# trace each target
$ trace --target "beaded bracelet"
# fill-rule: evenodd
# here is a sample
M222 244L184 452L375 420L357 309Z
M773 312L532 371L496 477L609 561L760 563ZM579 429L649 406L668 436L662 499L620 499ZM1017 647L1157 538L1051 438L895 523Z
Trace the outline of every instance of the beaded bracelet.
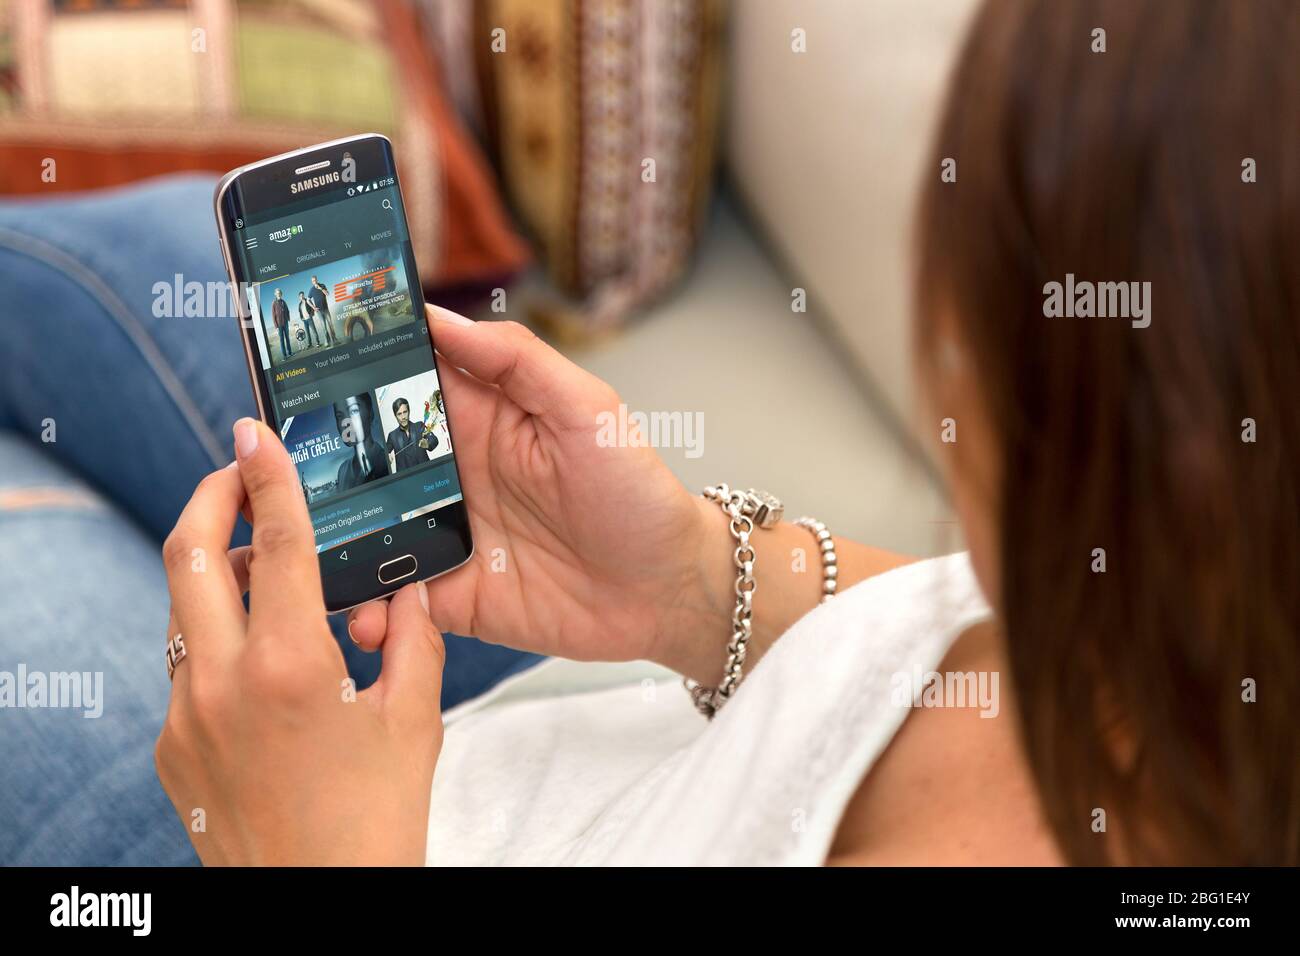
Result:
M805 516L796 520L793 524L811 531L819 544L823 576L820 603L826 603L837 593L838 579L838 561L832 536L824 523L813 518Z

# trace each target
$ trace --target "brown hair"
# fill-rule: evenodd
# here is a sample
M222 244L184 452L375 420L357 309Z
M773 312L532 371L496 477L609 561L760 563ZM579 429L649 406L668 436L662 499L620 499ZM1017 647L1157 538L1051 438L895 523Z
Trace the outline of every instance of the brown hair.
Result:
M1071 862L1300 864L1300 128L1300 5L1286 2L1160 2L1153 0L994 1L980 10L956 68L919 211L918 342L923 375L935 382L943 316L951 316L998 440L999 608L1017 695L1023 744L1057 843ZM1150 327L1136 328L1128 319L1046 317L1045 286L1069 275L1079 282L1151 282ZM941 163L956 159L956 182L941 181ZM1107 834L1092 831L1096 807L1107 813ZM1092 571L1095 548L1105 548L1106 573Z

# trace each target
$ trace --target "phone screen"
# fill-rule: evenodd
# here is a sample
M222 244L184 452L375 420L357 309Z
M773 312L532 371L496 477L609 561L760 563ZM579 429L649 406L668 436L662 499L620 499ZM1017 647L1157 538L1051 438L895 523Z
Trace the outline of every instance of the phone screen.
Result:
M330 609L348 606L458 565L470 552L455 451L399 188L386 142L381 150L359 150L371 160L363 165L348 153L335 155L323 172L289 173L287 167L250 185L236 177L226 193L227 245L241 298L246 340L264 417L277 430L295 465L309 511ZM350 178L338 172L350 160L356 163ZM311 167L312 154L288 161Z

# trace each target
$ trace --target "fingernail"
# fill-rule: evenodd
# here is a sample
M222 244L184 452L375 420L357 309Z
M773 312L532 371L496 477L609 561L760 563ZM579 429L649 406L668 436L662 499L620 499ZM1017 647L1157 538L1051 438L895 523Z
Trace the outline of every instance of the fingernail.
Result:
M422 606L427 615L430 610L429 600L427 592L427 588L423 583L418 583L414 585L417 589L417 595Z
M356 646L360 647L359 641L356 638L353 633L353 621L349 620L347 623L347 632L350 639Z
M453 324L464 326L475 326L475 321L450 310L434 305L432 307L439 318Z
M236 454L237 458L241 460L245 459L252 455L257 449L259 440L256 422L250 418L242 418L235 423L233 428Z

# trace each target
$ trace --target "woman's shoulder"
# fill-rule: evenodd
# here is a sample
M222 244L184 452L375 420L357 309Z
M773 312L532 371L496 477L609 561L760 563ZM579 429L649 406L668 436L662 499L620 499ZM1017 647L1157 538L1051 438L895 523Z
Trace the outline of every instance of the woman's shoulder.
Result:
M862 779L842 815L826 862L836 865L1055 865L1063 861L1043 815L1031 774L1019 744L1019 719L1000 633L992 620L969 627L950 648L935 673L943 679L932 695L924 692L888 745Z

